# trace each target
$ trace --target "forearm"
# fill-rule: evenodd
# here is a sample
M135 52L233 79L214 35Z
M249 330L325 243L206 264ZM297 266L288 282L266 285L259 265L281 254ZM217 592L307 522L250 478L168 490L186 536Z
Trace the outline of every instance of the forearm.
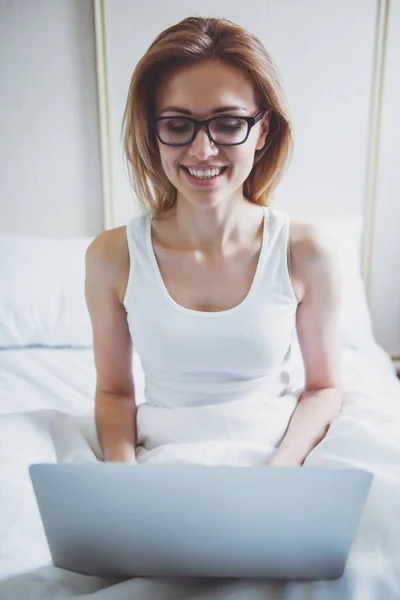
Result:
M293 414L286 432L275 454L269 462L270 466L300 466L311 451L325 436L332 420L339 413L342 403L341 391L334 388L327 388L319 390L305 391L299 400Z
M104 392L97 391L95 399L95 419L97 432L101 448L106 462L127 462L136 463L135 452L137 435L136 424L136 418L137 406L136 408L134 397Z

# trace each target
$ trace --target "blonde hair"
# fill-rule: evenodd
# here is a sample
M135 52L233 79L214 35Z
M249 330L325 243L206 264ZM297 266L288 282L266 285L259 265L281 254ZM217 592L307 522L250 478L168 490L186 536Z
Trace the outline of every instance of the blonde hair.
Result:
M188 17L160 33L137 64L132 75L122 122L123 147L129 178L141 207L148 216L155 217L172 206L176 201L176 189L166 176L163 170L154 133L149 126L149 117L154 116L156 88L177 67L186 66L207 60L214 60L234 66L252 79L261 107L268 107L270 111L270 126L265 146L256 152L252 170L243 184L243 192L245 197L257 204L267 206L270 196L283 174L286 162L293 148L291 127L284 95L275 65L262 43L256 36L229 20L209 17Z

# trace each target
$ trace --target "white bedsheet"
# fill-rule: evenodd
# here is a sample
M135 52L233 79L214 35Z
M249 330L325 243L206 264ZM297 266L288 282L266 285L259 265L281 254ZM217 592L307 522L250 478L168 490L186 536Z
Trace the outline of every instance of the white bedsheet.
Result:
M362 351L348 348L342 350L344 407L325 438L306 460L305 466L353 466L371 470L375 477L344 575L337 581L307 582L260 582L245 580L175 580L134 578L126 581L110 580L76 574L53 566L30 481L27 467L34 462L77 462L96 461L99 451L94 433L93 402L95 375L92 350L52 349L21 349L0 351L0 600L54 600L68 598L102 600L162 600L184 598L236 599L339 600L351 598L363 600L398 600L400 596L400 386L388 357L376 345ZM215 444L192 446L191 462L217 464L224 455L215 451ZM183 461L187 460L187 446L177 444L144 459L153 464L164 460ZM142 382L138 381L137 394L141 401Z

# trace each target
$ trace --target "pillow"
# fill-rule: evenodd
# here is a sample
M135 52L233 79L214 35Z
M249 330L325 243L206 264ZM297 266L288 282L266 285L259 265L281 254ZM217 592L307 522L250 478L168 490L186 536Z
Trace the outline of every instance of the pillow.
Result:
M84 294L85 264L85 252L93 237L59 239L0 234L0 258L1 264L0 291L0 348L31 345L86 347L92 346L92 329ZM336 248L342 275L343 294L340 321L341 341L342 345L358 348L364 348L375 343L361 271L362 219L355 218L329 220L310 218L305 220L315 224L324 235L329 236Z
M66 238L47 238L28 236L0 234L0 347L33 346L55 346L90 347L92 343L92 334L91 323L85 300L84 286L85 274L85 251L94 237Z
M363 349L376 344L367 299L362 273L362 247L363 221L361 217L327 219L317 218L308 218L304 220L315 225L318 229L332 244L336 252L342 279L342 303L339 321L341 345L349 347Z

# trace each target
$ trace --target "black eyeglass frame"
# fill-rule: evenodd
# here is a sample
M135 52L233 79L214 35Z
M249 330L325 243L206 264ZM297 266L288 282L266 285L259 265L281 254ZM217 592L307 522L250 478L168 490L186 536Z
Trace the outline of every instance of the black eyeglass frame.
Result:
M240 145L246 142L253 126L263 117L266 112L270 112L271 109L263 108L253 117L248 117L229 115L225 115L217 117L213 117L209 119L201 121L185 116L175 116L177 115L162 117L153 117L149 118L149 124L152 130L154 130L158 139L162 144L170 146L184 146L192 143L195 138L200 127L204 127L210 140L215 144L221 146L233 146ZM209 127L210 122L223 119L241 119L247 121L248 129L245 139L241 142L230 144L216 142L212 136ZM194 129L192 137L189 141L177 144L166 143L160 138L157 125L159 121L168 119L175 118L187 120L194 124Z

